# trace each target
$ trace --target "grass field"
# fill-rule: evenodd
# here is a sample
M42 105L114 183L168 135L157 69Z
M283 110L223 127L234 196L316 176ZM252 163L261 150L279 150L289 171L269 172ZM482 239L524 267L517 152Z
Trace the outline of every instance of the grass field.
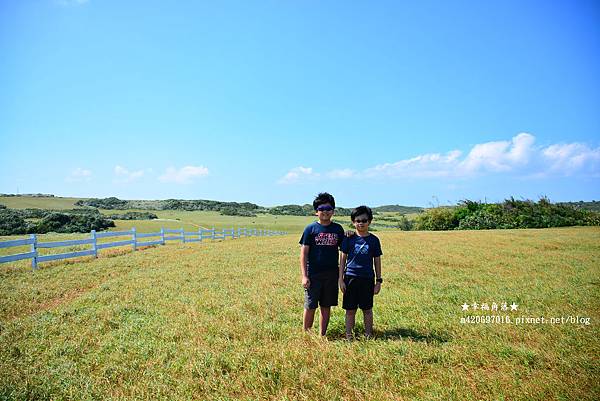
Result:
M76 208L75 204L80 198L47 197L14 196L6 197L2 196L0 199L0 203L10 208L17 209L35 208L46 209L71 209Z
M129 230L133 225L141 232L154 232L159 231L161 227L173 229L183 228L187 231L196 230L200 227L210 228L214 227L219 230L224 228L239 227L276 230L274 231L301 232L310 222L315 221L315 216L294 216L263 214L259 214L255 217L229 216L222 215L218 212L201 211L160 210L158 211L150 211L158 216L160 220L115 220L116 227L109 230L114 231ZM50 209L70 209L77 208L74 203L81 198L37 197L0 197L0 203L10 208L17 209L31 208ZM394 224L383 220L378 220L379 216L386 218L394 218L401 215L393 212L386 212L375 216L374 225L376 230L386 231L390 228L378 226L378 224ZM147 211L138 209L122 210L111 210L101 209L101 213L108 215L113 214L122 214L128 211ZM350 218L346 216L335 216L335 220L346 228L350 228ZM414 218L417 214L410 214L408 218Z
M150 211L158 216L160 220L115 220L116 227L109 230L114 231L128 230L133 226L140 232L154 232L159 231L161 227L172 229L178 229L183 227L186 231L195 231L200 227L221 229L235 227L236 229L240 227L292 232L301 232L307 224L315 220L315 216L281 216L266 214L259 214L255 217L228 216L222 215L218 212L204 211L193 211L166 210L162 211ZM74 203L80 198L38 197L0 197L0 203L10 208L17 209L31 208L50 209L70 209L77 208ZM146 211L137 209L125 210L111 210L101 209L102 214L122 214L128 211ZM346 227L350 222L350 217L336 216L336 220Z
M128 221L116 220L115 223L117 227L112 230L117 230L134 225L142 230L150 232L160 230L161 226L171 225L176 228L184 227L187 230L198 230L199 227L220 229L233 227L237 229L241 227L261 229L268 229L278 231L297 232L301 232L307 224L316 220L316 217L306 216L279 216L267 214L259 214L255 217L228 216L222 215L218 212L204 211L182 211L167 210L163 211L151 211L158 216L160 220L148 220ZM336 217L336 220L349 223L351 219L342 217L340 218ZM102 210L103 214L120 213L124 211L110 211Z
M343 342L343 310L334 307L328 340L301 332L302 292L299 279L297 235L266 238L250 238L194 244L173 244L132 252L127 249L101 253L101 258L45 264L38 272L31 272L26 263L0 265L0 399L19 400L82 400L193 399L384 400L496 400L599 400L600 229L591 227L563 229L447 232L382 232L384 287L375 301L375 339ZM491 311L462 312L461 303L518 303L518 310L494 313L510 317L512 323L460 323L468 315L491 316ZM576 316L590 318L590 324L514 323L518 317L546 317Z

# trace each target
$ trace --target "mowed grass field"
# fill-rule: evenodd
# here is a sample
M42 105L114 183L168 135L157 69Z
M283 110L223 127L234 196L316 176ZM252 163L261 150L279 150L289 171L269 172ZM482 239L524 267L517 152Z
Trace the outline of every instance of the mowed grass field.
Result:
M600 229L591 227L565 229L439 232L379 232L383 248L383 292L375 298L375 339L345 342L343 309L334 307L327 340L301 331L302 293L299 275L297 234L279 237L250 238L190 244L175 243L134 252L126 249L101 252L101 258L43 264L40 270L32 273L26 262L0 265L0 400L138 400L275 399L300 400L562 400L596 400L600 398L600 333L597 325L600 312ZM590 324L514 324L516 317L568 317L590 317ZM517 312L461 311L464 303L518 303ZM460 323L468 315L508 315L513 323Z

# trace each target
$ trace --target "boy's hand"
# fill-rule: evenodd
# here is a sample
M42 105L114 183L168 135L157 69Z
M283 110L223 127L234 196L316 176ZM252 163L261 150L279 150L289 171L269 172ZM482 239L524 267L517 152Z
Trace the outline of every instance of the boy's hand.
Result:
M345 230L345 236L347 237L351 237L355 235L355 231L351 230L347 230L346 232Z
M339 279L338 284L340 289L342 293L345 293L346 287L345 283L343 279Z
M310 286L310 281L308 277L303 277L302 280L302 285L304 289L308 289Z
M379 293L381 289L381 283L376 283L374 289L374 295L380 294Z

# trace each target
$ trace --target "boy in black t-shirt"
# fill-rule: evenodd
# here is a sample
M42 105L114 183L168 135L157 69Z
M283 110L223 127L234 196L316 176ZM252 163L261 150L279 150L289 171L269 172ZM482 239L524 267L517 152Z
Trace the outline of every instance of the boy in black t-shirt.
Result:
M366 206L359 206L351 212L351 219L356 229L356 235L344 238L341 247L341 255L339 267L339 286L343 294L343 307L346 311L346 338L351 340L354 327L357 308L360 308L363 312L365 331L365 337L370 338L373 334L373 297L380 292L383 280L381 276L381 257L382 253L380 241L375 235L369 233L369 225L373 218L372 210Z
M305 290L305 298L303 319L304 331L312 329L316 307L320 306L320 334L325 337L330 316L330 307L338 305L338 277L339 247L344 237L344 231L341 225L331 221L335 207L335 201L332 195L320 192L313 202L313 206L319 220L306 227L300 240L301 247L300 260L300 265L302 277L302 284Z

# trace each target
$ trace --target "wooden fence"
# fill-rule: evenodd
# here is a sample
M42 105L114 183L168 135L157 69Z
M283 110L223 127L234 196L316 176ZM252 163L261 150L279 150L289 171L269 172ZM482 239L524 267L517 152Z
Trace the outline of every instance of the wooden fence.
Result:
M5 241L0 242L0 248L24 246L30 245L30 252L0 256L0 263L4 263L27 259L32 259L32 269L37 269L37 263L86 256L98 257L98 251L107 248L131 245L134 251L140 246L165 245L167 241L200 242L206 239L215 240L219 239L264 236L284 235L288 232L279 231L238 228L224 229L218 232L214 229L201 229L191 232L187 232L182 229L167 229L161 228L160 232L150 233L137 233L135 227L128 231L110 232L97 232L93 229L90 233L90 238L79 240L71 240L48 242L38 242L36 234L31 234L29 238ZM91 249L73 252L47 255L39 255L37 249L65 247L91 244ZM125 237L130 235L130 239L106 243L99 243L98 239L110 237ZM141 241L138 239L151 239Z

